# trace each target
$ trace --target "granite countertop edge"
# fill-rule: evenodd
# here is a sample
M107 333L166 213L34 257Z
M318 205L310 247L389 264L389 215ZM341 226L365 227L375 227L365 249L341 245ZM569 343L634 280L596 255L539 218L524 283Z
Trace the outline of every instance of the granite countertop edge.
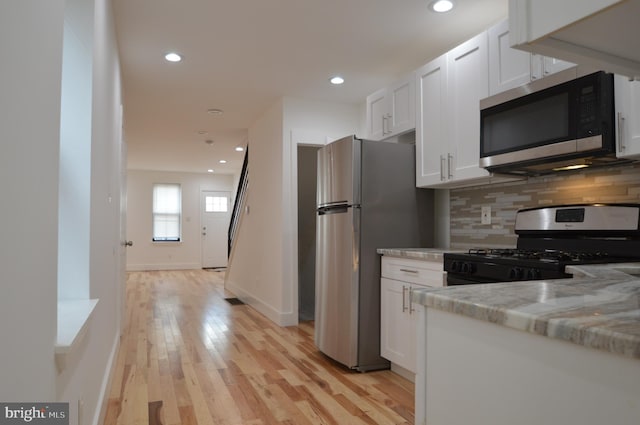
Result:
M414 259L432 261L443 261L443 253L454 252L463 252L444 248L380 248L376 250L378 254L396 257Z
M492 323L519 330L621 355L629 358L640 359L640 280L636 276L640 275L640 263L573 266L566 269L575 278L542 281L510 282L459 286L413 291L413 302L432 308Z

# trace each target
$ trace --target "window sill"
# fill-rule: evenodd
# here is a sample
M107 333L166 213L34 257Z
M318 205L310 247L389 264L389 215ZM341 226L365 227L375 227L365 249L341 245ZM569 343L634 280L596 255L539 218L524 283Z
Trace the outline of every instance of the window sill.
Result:
M80 300L62 300L58 301L57 321L57 335L55 347L55 360L59 372L66 367L66 359L80 344L86 333L89 321L99 299L82 299Z

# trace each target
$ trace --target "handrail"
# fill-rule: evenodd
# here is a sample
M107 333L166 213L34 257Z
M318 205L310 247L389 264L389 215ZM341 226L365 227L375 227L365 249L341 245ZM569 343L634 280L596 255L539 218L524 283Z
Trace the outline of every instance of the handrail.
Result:
M228 232L228 258L231 254L231 252L236 235L240 216L240 209L244 202L248 185L248 146L245 154L241 173L239 181L231 217Z

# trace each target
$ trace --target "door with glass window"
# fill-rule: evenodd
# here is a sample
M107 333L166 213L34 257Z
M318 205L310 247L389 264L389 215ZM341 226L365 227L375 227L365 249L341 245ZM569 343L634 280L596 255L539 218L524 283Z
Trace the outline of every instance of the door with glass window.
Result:
M227 266L227 249L228 229L230 218L230 193L219 191L201 191L201 217L202 263L202 268L218 268Z

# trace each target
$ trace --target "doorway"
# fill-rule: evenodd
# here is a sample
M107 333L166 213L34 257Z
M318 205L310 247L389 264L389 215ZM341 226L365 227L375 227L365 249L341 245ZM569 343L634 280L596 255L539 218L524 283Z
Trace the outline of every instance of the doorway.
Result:
M228 259L227 252L228 228L231 214L230 209L230 192L218 191L209 191L203 190L201 193L201 218L202 268L226 268Z
M317 152L320 147L314 146L298 146L297 164L298 210L298 309L299 321L305 321L314 320L315 308L315 268L316 246L316 197L317 175Z

